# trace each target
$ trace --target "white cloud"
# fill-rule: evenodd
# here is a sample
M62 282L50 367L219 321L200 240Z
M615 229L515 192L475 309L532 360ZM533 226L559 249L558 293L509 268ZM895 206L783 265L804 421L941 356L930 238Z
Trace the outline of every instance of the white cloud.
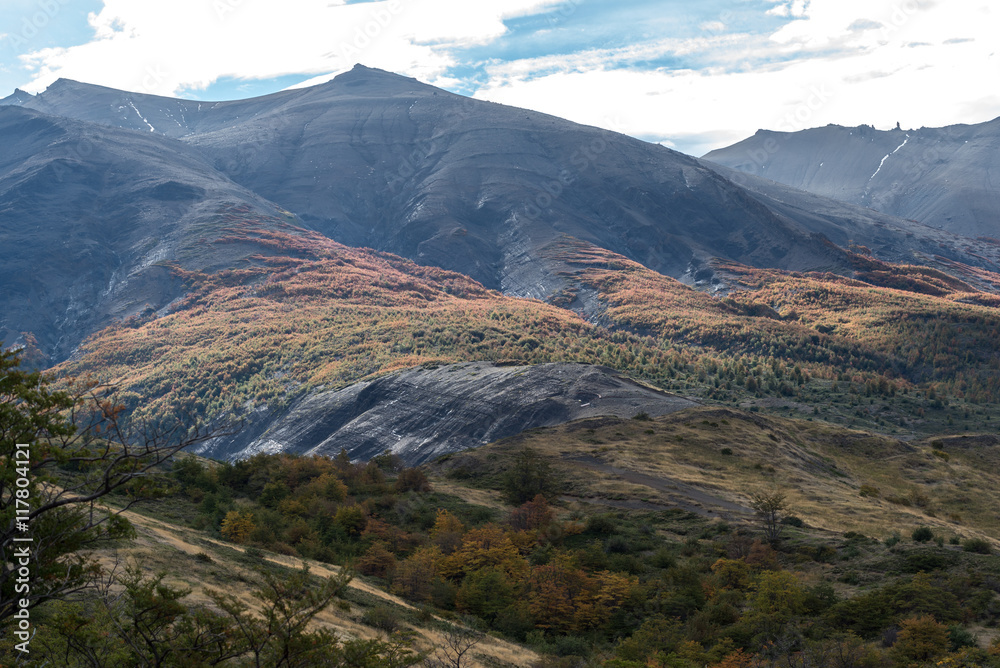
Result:
M991 83L1000 79L1000 58L995 52L1000 16L989 0L784 0L759 10L786 19L772 34L727 33L728 19L704 23L696 36L668 35L618 48L594 48L563 54L485 63L486 80L477 97L534 109L677 146L692 154L738 140L760 128L795 129L832 123L919 126L981 121L1000 114L1000 94ZM38 92L60 76L121 88L169 95L203 89L222 77L265 79L288 74L313 75L316 84L361 62L446 87L468 87L456 79L452 67L476 65L459 60L465 47L490 44L507 33L505 20L580 4L575 0L529 0L386 0L346 5L344 0L178 0L168 3L143 0L105 0L103 9L90 17L95 39L76 47L40 50L24 57L37 73L29 89ZM656 61L686 63L682 68L649 68Z
M760 128L793 130L833 123L848 125L872 124L889 129L899 120L904 127L935 126L988 120L1000 114L1000 93L989 82L1000 80L1000 54L996 54L995 35L1000 34L1000 17L987 0L949 0L948 4L914 0L814 0L808 3L783 3L791 14L800 10L801 14L764 40L730 34L725 42L687 43L696 48L712 48L719 65L701 70L641 71L624 67L624 59L615 51L580 53L586 66L574 66L575 56L564 57L561 65L552 58L505 63L490 68L490 84L477 93L477 97L513 105L529 107L588 124L611 127L636 136L674 141L681 149L696 154L742 139ZM679 42L660 41L645 47L678 50ZM738 65L741 58L755 64L742 70ZM907 46L921 41L930 45L916 49Z
M537 12L557 5L560 0L500 0L484 3L461 0L386 0L348 5L342 0L175 0L168 3L144 0L104 0L103 10L89 16L95 39L77 47L44 49L22 56L22 61L35 72L28 91L41 91L57 78L64 77L120 88L167 95L204 88L223 77L263 79L292 74L343 72L357 61L433 82L455 63L452 50L491 42L506 32L504 20Z

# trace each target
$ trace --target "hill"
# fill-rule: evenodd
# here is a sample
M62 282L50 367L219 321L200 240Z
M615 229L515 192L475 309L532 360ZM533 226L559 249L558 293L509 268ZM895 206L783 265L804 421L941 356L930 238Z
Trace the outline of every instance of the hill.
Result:
M221 175L199 153L182 144L152 134L129 133L4 105L0 110L0 141L6 146L0 161L0 239L5 253L0 269L0 333L6 345L27 342L23 335L29 332L47 364L67 358L87 334L144 311L162 308L181 295L181 285L162 264L166 260L192 270L210 271L234 266L262 249L254 245L227 244L223 249L213 243L233 220L256 220L261 227L287 230L291 215Z
M140 528L140 542L128 551L174 571L165 585L193 589L184 605L200 605L211 587L248 601L260 567L284 577L303 560L317 576L336 572L328 563L351 559L359 571L342 604L324 611L311 626L363 638L394 629L416 630L419 649L442 648L450 619L493 631L471 648L469 665L568 665L589 659L615 667L660 656L682 666L717 665L753 657L765 666L839 651L883 666L906 666L907 630L919 618L933 633L928 655L990 666L996 653L998 528L989 493L996 485L997 438L989 435L905 442L871 433L717 407L698 407L651 419L590 418L525 434L443 458L420 469L400 468L389 455L365 463L281 454L224 465L186 456L172 463L164 498L132 518ZM767 524L753 509L759 494L780 496L776 538L764 539ZM70 627L44 624L40 640L72 632ZM537 485L541 493L522 504L518 495ZM114 651L117 635L112 628L103 646ZM893 628L900 634L886 647L883 638Z
M545 255L565 268L559 278L567 287L548 303L505 296L458 274L421 266L396 256L349 248L313 234L278 232L237 224L216 243L251 244L293 255L258 255L246 269L206 273L173 269L188 293L165 313L148 313L97 333L61 371L72 374L95 373L128 391L122 396L138 417L170 420L186 413L204 420L227 416L245 419L246 433L213 447L226 458L246 449L345 447L367 456L393 447L412 462L423 459L419 443L436 442L434 453L463 448L519 427L502 417L505 410L520 417L521 429L584 416L576 410L610 386L628 387L620 404L602 404L602 409L621 416L663 412L674 400L620 379L617 371L687 399L812 415L847 425L917 435L964 429L981 430L1000 415L999 357L993 344L1000 329L995 296L931 269L882 263L864 255L852 256L861 280L830 274L792 273L718 262L710 269L717 295L701 292L622 257L569 238L542 249ZM440 365L484 361L481 375L465 379ZM568 363L600 364L608 368L582 371ZM513 370L517 365L561 364L557 367ZM573 311L596 313L596 325ZM982 271L982 280L1000 280Z
M370 460L388 451L410 466L437 456L485 444L529 429L559 424L582 417L608 415L664 414L696 405L691 401L638 383L606 367L564 363L527 365L474 362L441 366L431 363L337 389L311 391L276 416L266 409L251 414L248 424L231 437L215 439L196 449L196 453L218 459L246 458L260 452L287 452L335 456L344 449L352 459Z
M916 220L931 226L970 237L998 237L1000 215L996 194L997 184L992 175L1000 166L1000 118L980 124L917 129L880 131L866 125L852 128L833 125L790 133L760 130L753 136L734 145L710 152L705 159L740 171L848 203L869 208L897 217Z

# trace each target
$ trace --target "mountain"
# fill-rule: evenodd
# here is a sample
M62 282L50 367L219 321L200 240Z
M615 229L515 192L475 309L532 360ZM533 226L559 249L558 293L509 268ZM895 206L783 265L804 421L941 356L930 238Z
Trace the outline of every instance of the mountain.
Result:
M215 243L228 219L255 219L263 226L276 228L288 224L289 214L223 176L192 147L156 135L124 132L6 105L0 108L0 142L5 147L0 159L0 237L5 256L0 268L0 332L8 346L30 331L43 352L56 362L68 356L84 337L113 322L151 308L160 309L184 292L180 283L163 264L167 261L189 269L210 270L233 266L261 249L253 244L219 246Z
M297 95L294 91L265 96L251 100L216 102L201 102L125 91L60 78L39 95L32 95L18 89L12 95L0 100L0 106L17 106L50 115L61 116L118 128L176 138L221 128L240 120L273 109Z
M790 133L761 130L746 140L706 154L705 160L821 195L971 237L1000 237L1000 199L996 194L1000 184L995 174L1000 173L1000 118L984 123L912 130L879 131L868 125L851 128L834 125Z
M508 295L552 299L567 290L566 266L545 250L566 239L577 239L691 283L706 280L713 257L760 267L852 273L852 263L843 245L860 244L885 260L932 264L942 259L992 270L1000 269L1000 248L972 249L968 240L912 223L792 191L776 192L664 147L538 113L464 98L398 75L359 66L326 84L242 101L208 103L144 95L62 80L35 97L19 91L1 102L0 140L11 147L0 166L0 233L5 247L17 249L1 278L17 288L0 297L6 343L31 331L48 360L64 360L86 336L117 318L163 308L183 293L164 268L174 262L187 269L235 267L260 249L211 243L218 224L241 217L318 233L348 245L369 247L461 273ZM567 306L596 319L601 307L583 294ZM75 185L66 189L62 168L69 168ZM29 279L24 268L46 266Z

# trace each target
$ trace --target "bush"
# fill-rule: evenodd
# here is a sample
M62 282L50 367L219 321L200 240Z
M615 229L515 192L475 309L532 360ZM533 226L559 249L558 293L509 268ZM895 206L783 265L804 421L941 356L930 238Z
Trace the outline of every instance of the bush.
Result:
M377 605L365 612L360 619L362 623L390 634L397 630L400 626L401 621L398 613L391 608L381 605Z
M992 553L992 545L987 540L980 538L971 538L962 542L963 551L981 554L988 554Z
M394 486L395 490L400 493L408 491L427 492L431 490L431 486L424 473L421 469L415 468L407 468L400 471Z
M881 494L880 490L874 486L865 484L860 486L859 493L860 497L866 497L879 498Z
M933 540L934 536L933 531L928 527L919 527L914 529L911 535L912 539L916 542L927 542Z
M586 526L586 532L602 535L608 535L614 533L617 527L617 520L611 515L603 514L601 515L594 515L589 517Z
M961 626L956 624L948 627L948 632L949 650L953 652L958 651L966 647L978 647L978 640L977 636Z
M932 552L927 552L921 551L907 554L903 566L904 571L909 573L928 572L946 568L954 563L954 559L949 555Z
M605 551L609 554L629 554L633 552L633 547L630 541L625 536L616 535L608 539L605 546Z

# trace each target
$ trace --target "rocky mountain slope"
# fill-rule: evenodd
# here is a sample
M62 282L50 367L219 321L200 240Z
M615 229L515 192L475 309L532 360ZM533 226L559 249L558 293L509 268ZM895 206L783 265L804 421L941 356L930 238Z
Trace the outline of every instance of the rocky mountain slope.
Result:
M791 133L759 131L752 137L731 146L710 152L704 159L744 172L814 193L971 237L1000 237L1000 199L996 195L1000 182L1000 122L999 118L985 123L913 130L880 131L868 126L850 128L833 125Z
M263 249L251 243L221 246L213 243L232 220L257 220L262 227L287 227L288 213L226 178L188 146L154 135L115 131L104 127L8 106L0 108L0 142L5 147L0 159L0 235L5 256L0 268L0 334L7 345L17 342L24 331L33 333L41 349L53 360L65 359L85 336L111 323L151 308L159 309L183 293L182 285L162 264L167 261L194 270L213 270L233 266Z
M164 421L186 413L204 421L226 413L266 417L215 454L222 457L279 445L299 450L346 445L363 457L403 443L414 459L507 433L512 426L573 418L572 401L558 409L497 370L476 378L493 404L509 406L514 422L466 411L450 422L433 405L439 374L421 371L411 386L382 376L408 368L464 362L601 364L664 388L715 401L836 401L838 419L924 431L938 429L945 417L934 392L952 392L966 404L997 401L993 350L983 344L994 332L1000 248L778 185L627 137L527 111L462 98L413 80L360 66L325 85L227 104L194 103L120 92L62 81L37 97L16 94L0 107L0 137L9 147L0 161L0 237L10 251L0 300L5 342L32 331L49 362L77 353L65 372L100 374L125 389L124 402L140 416ZM885 412L854 410L854 392L884 395ZM913 328L905 316L918 311L939 323L933 331ZM842 308L834 321L815 310L816 295ZM608 379L585 374L578 386L599 395ZM885 264L884 259L941 266L962 279L923 267ZM974 347L962 357L947 342L957 336ZM896 396L912 387L928 391L915 403ZM422 414L449 425L447 434L421 423ZM970 406L969 425L989 417ZM670 276L716 293L696 292ZM367 406L372 392L387 397Z
M889 260L929 263L938 255L967 264L997 269L999 252L969 250L966 240L910 223L792 191L772 192L754 184L748 188L718 168L656 145L533 112L463 98L404 77L360 66L327 84L243 101L202 103L125 92L62 80L35 97L18 92L0 102L0 137L8 147L0 171L0 223L5 247L15 249L5 268L3 339L8 343L31 331L50 360L64 359L88 334L118 318L165 306L183 292L163 267L174 262L188 269L231 268L254 251L209 243L233 216L310 229L349 245L370 247L460 272L509 295L551 298L566 288L565 267L543 250L568 237L623 255L659 272L691 281L715 256L755 266L851 272L850 260L836 244L858 243ZM577 305L589 318L599 316L599 305L584 301ZM48 266L44 272L25 273L26 267Z

